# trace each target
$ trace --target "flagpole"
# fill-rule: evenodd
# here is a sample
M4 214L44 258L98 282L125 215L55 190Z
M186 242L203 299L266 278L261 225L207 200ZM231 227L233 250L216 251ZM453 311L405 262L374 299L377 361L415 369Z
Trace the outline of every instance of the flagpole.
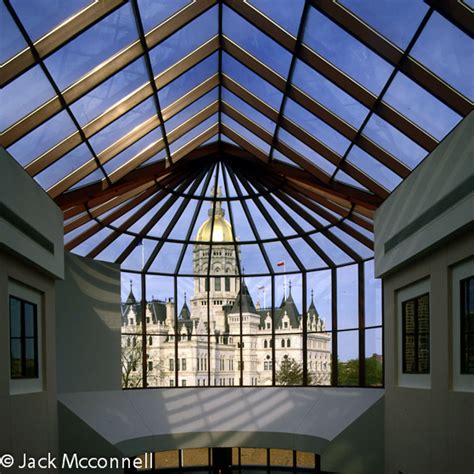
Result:
M286 295L287 293L286 289L287 287L286 278L286 263L287 262L283 261L284 280L284 297L285 301L287 297Z

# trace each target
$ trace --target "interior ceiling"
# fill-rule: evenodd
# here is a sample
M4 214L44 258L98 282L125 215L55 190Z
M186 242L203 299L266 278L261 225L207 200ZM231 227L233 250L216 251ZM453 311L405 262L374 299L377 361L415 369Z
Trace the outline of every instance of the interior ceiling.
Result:
M273 260L281 260L267 249L278 244L283 255L300 271L362 261L372 256L374 210L472 108L474 59L472 2L421 0L362 2L355 0L199 0L195 1L115 0L34 1L6 0L0 5L2 38L0 79L2 111L0 118L1 144L60 206L65 216L65 248L93 257L115 261L132 270L158 271L157 255L181 244L176 266L167 273L179 272L197 224L209 207L209 189L221 187L227 213L242 247L257 248L268 272L275 272ZM147 241L146 258L130 263L131 256Z

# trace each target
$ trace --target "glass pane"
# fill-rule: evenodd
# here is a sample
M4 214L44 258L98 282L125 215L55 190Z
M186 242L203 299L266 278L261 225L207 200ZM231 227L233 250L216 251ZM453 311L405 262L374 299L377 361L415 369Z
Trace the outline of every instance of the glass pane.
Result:
M29 2L24 0L12 0L12 4L23 25L27 31L32 41L35 41L58 25L62 23L92 2L91 0L69 0L65 2L62 0L37 0L33 2Z
M96 153L99 153L146 120L156 113L156 110L152 98L149 98L116 120L89 139L90 142Z
M242 204L238 201L232 201L230 204L232 214L232 218L234 222L234 228L235 236L241 241L255 241L256 237L253 232L243 208Z
M470 74L465 72L474 70L474 52L471 39L453 24L448 21L436 12L434 12L414 46L410 54L450 84L472 100L474 97L474 83Z
M201 111L212 103L218 100L218 89L217 87L212 90L197 100L192 103L184 109L166 121L165 126L166 126L167 134L173 130Z
M357 146L353 146L347 157L347 161L353 164L363 172L388 190L391 191L400 184L402 178Z
M310 452L297 451L297 467L300 468L304 468L313 469L316 467L315 464L315 454Z
M0 42L0 64L2 64L12 57L18 52L28 46L27 44L2 1L0 4L0 29L2 32L2 39Z
M0 89L0 101L2 104L2 112L0 115L0 130L5 130L15 123L20 119L31 112L54 96L54 90L44 74L40 66L35 66L4 87Z
M281 161L285 163L293 166L300 169L304 169L299 165L298 165L293 161L289 159L286 155L282 154L279 150L275 149L274 148L273 155L273 159Z
M334 227L329 231L337 237L360 256L363 258L373 258L373 251L348 234L337 227Z
M161 161L167 158L167 153L165 148L161 150L155 155L143 163L139 165L139 168L141 168L149 165L155 162Z
M104 179L104 175L101 169L99 167L80 181L74 185L69 188L69 190L77 189L87 185L101 180Z
M155 453L155 464L158 469L177 468L179 464L179 453L178 449L173 451L167 451L159 452Z
M289 449L270 449L270 464L273 468L273 466L278 466L293 467L293 451Z
M107 173L111 173L116 170L122 165L132 159L137 155L148 147L162 139L161 128L158 127L137 141L132 145L104 164L104 168Z
M249 2L259 10L294 36L296 37L297 35L304 4L304 0L292 0L290 9L287 0L250 0Z
M30 337L35 337L36 315L36 305L26 302L24 303L25 323L25 337L29 338Z
M273 135L275 128L276 124L271 120L247 103L231 92L224 88L222 91L222 99L230 105L241 113Z
M222 114L222 122L245 139L251 144L256 147L260 149L263 153L268 154L270 150L270 145L257 136L251 132L246 128L225 114Z
M110 14L47 58L45 64L52 75L58 87L62 90L107 59L137 39L137 33L134 19L130 5L127 4ZM92 49L90 45L96 45Z
M286 50L228 7L223 6L223 32L225 36L229 38L253 56L286 79L288 73L291 61L291 54Z
M331 175L334 171L336 167L326 159L320 155L318 153L308 146L283 129L280 129L278 137L280 141L288 145L299 154L305 158L313 163L322 170L326 172L326 174Z
M268 268L264 258L258 245L254 244L241 245L241 259L242 271L246 274L264 274L268 272Z
M298 104L292 100L288 99L285 106L284 115L294 122L294 123L303 128L310 134L340 155L343 155L349 145L349 140Z
M271 242L265 243L265 249L267 253L273 268L273 270L279 273L282 271L295 271L299 269L296 263L290 256L287 250L281 242L277 241L278 242ZM284 261L284 265L280 264Z
M308 385L327 386L331 385L331 365L332 343L332 336L330 332L322 332L308 332L307 339L307 359L308 381ZM312 331L314 327L314 319L310 314L309 317L310 326L308 329ZM316 327L319 325L316 322Z
M10 337L21 337L21 301L15 298L10 297Z
M288 334L278 332L275 338L276 364L275 383L279 386L301 386L303 383L303 360L301 346L302 335L294 333ZM285 319L285 315L283 315L283 322ZM285 310L287 305L284 306Z
M178 258L181 252L182 245L168 242L166 242L162 247L150 268L150 271L159 272L164 272L168 273L174 271L175 266ZM159 227L164 230L166 228L164 224Z
M410 168L414 168L428 153L405 135L376 115L372 116L364 128L363 133L404 163Z
M184 449L183 452L183 464L182 462L183 467L194 466L208 466L209 460L209 453L208 448L195 448L193 449Z
M159 25L192 1L188 0L180 0L157 2L153 0L138 0L139 9L142 22L145 33L149 31L154 27Z
M36 348L34 339L25 339L25 371L24 376L28 378L33 378L37 377L37 359Z
M74 253L78 255L85 256L91 251L107 237L112 233L112 229L104 228L98 232L82 243L74 249Z
M279 110L283 94L273 86L232 57L226 53L222 53L222 71L233 79L245 88L251 92L276 110Z
M308 315L314 317L321 323L317 324L317 329L311 329L311 331L319 331L330 330L332 326L332 295L331 270L323 270L325 271L311 272L307 274L307 298L308 296L307 307Z
M381 309L382 298L381 279L375 278L374 271L374 261L370 260L364 264L365 268L365 320L366 326L382 325L382 307Z
M341 3L363 20L368 23L383 35L403 49L407 46L425 14L428 9L428 5L423 2L414 2L410 0L379 0L376 2L367 2L363 0L338 0Z
M338 316L338 329L357 328L359 316L358 307L358 269L357 265L352 265L350 266L342 267L337 269L337 286L338 298L337 302Z
M310 245L314 242L308 236L308 242L304 239L292 239L288 241L291 246L296 254L300 261L304 263L305 267L310 268L323 268L327 266L323 260Z
M93 227L96 223L94 220L90 220L90 221L65 234L64 239L65 244L69 243L75 238L83 232L88 230ZM72 222L76 219L71 219L71 223Z
M202 122L196 126L191 130L170 144L170 150L172 154L179 150L182 147L212 126L217 123L218 119L218 114L216 113Z
M150 51L150 59L155 76L168 68L214 36L218 33L218 8L216 6L201 15L159 44Z
M384 96L384 101L391 105L439 140L443 139L446 134L463 118L446 106L429 93L407 77L403 73L398 73L391 84Z
M371 91L377 94L381 91L393 69L392 66L356 39L347 33L314 8L311 8L305 30L304 41L314 51L321 54L325 59L341 69Z
M366 330L365 334L366 354L365 364L366 366L366 386L382 386L383 380L383 367L382 344L382 328Z
M79 123L83 125L89 122L104 112L119 101L144 84L147 79L146 71L143 58L139 58L122 70L117 73L72 104L70 107Z
M22 376L21 355L21 339L10 339L10 356L11 374L11 378L17 378Z
M89 160L93 158L86 144L82 144L70 152L37 175L35 176L35 180L46 190L67 176Z
M361 125L369 110L338 87L301 61L297 60L292 83L312 98L352 125L357 128Z
M258 465L267 466L267 450L263 448L241 448L241 466L248 465Z
M46 151L77 130L66 111L62 111L38 127L8 148L9 153L22 165L29 163Z
M333 261L336 265L340 265L345 263L352 262L352 259L343 251L323 234L318 232L317 234L310 236L316 243Z
M143 387L143 374L142 363L143 353L142 355L143 339L141 333L141 308L134 298L131 290L128 298L122 306L122 331L121 340L122 352L121 356L122 378L122 388L138 388Z
M125 234L120 236L110 245L105 248L102 252L97 255L97 260L105 261L114 262L130 243L134 237Z
M269 199L265 199L259 198L263 205L263 209L267 211L270 217L273 221L275 226L279 229L281 234L285 236L292 236L296 235L296 230L293 226L293 224L286 220L276 209L272 207L272 201Z
M159 91L160 107L164 109L210 77L218 72L218 53L216 52L193 67L161 89Z
M366 187L361 184L360 182L353 178L345 172L341 170L337 171L337 172L335 176L335 180L337 181L348 185L365 191L368 191Z
M342 332L338 332L337 336L338 340L338 386L355 386L359 385L359 371L358 348L358 331L344 331Z

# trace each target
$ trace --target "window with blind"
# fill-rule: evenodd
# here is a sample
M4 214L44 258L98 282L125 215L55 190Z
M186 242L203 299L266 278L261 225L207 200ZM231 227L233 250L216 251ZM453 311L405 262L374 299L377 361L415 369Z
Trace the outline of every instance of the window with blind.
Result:
M408 374L426 374L430 373L430 322L429 299L429 293L421 295L402 302L402 315L403 373Z

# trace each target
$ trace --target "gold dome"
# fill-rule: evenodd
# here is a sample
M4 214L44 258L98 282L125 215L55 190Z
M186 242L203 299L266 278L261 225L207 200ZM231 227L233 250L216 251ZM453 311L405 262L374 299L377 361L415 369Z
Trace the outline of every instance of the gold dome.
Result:
M197 241L211 241L211 229L213 232L213 242L231 241L233 240L231 224L220 215L216 215L214 218L214 228L212 229L212 216L207 219L201 226L198 231L197 236Z
M224 218L225 211L222 209L221 201L217 201L213 203L208 211L208 218L201 226L198 231L196 241L211 241L211 231L213 231L213 242L233 241L232 228L231 224ZM216 191L213 187L211 194L216 197L221 197L221 191L219 187ZM212 230L212 218L214 214L214 226ZM213 208L215 204L215 212Z

